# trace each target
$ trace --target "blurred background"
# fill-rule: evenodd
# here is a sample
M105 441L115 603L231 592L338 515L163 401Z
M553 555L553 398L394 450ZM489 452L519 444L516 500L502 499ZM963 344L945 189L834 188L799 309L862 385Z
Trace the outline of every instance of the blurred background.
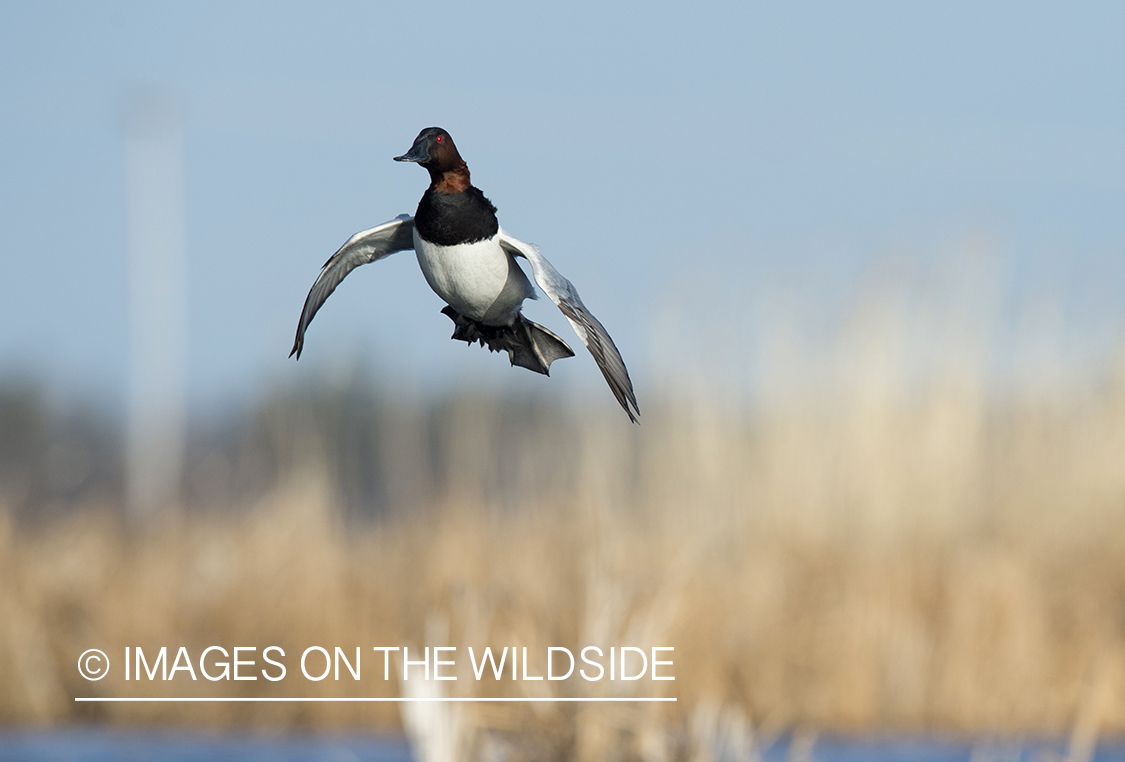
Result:
M970 740L981 759L1024 738L1053 738L1063 755L1082 760L1125 729L1125 192L1125 9L1115 3L709 4L198 3L5 3L0 6L0 213L4 245L0 345L0 729L100 727L410 733L417 759L753 759L782 749L811 758L819 738L888 734ZM569 645L632 639L676 646L675 705L447 707L412 718L391 705L75 705L98 686L75 675L73 661L87 647L336 642ZM420 169L391 162L426 125L448 128L508 233L538 244L612 333L632 373L643 418L631 427L584 349L544 378L447 339L452 327L408 252L353 272L315 319L300 363L287 358L302 303L324 260L354 232L413 211L428 179ZM544 298L526 313L576 344L565 318ZM244 695L283 695L286 689L254 684ZM557 695L595 690L568 680Z

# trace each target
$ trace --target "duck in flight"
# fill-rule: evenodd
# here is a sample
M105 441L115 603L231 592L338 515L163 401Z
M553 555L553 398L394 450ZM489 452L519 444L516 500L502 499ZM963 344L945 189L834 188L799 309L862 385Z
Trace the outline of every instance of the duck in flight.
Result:
M494 205L470 182L470 173L447 131L433 126L421 131L408 152L394 160L417 163L428 170L432 181L420 201L414 217L400 215L396 219L352 236L325 264L306 298L290 356L300 357L309 323L336 287L354 268L412 248L429 286L448 304L441 311L452 319L455 327L451 339L480 344L495 352L507 350L511 363L548 376L552 361L575 355L568 344L552 332L521 315L523 300L538 298L528 278L515 259L520 256L530 263L535 282L560 309L595 360L614 395L633 423L640 415L627 368L607 331L581 300L575 287L540 254L538 247L511 237L499 226Z

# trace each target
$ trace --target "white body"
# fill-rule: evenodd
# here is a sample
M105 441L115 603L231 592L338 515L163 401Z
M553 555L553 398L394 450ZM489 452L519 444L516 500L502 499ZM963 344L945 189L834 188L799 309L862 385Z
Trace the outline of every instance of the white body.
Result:
M413 235L414 246L418 262L426 280L435 293L462 315L489 325L509 325L519 312L525 299L534 297L534 290L528 278L509 253L501 247L498 234L492 238L474 243L442 246L427 242L421 238L415 228Z
M637 421L639 410L625 364L606 329L585 306L572 283L559 273L535 246L509 236L501 229L489 240L453 246L430 245L421 239L409 215L399 215L395 220L355 234L327 261L306 297L291 354L300 357L306 329L322 305L348 273L359 266L376 261L396 252L414 248L421 269L431 288L459 314L488 326L511 326L526 298L535 298L534 288L513 257L521 257L530 264L536 283L559 308L596 361L611 390L631 421ZM563 341L542 327L528 321L522 325L522 343L518 332L512 332L506 345L513 363L545 374L552 360L573 354ZM460 332L467 324L451 315ZM532 336L537 336L551 339L543 346Z

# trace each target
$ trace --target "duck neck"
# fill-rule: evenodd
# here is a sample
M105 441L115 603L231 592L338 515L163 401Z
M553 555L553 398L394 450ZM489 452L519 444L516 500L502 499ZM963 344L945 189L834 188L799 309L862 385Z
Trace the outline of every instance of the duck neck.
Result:
M435 168L429 170L431 177L431 189L440 193L460 193L471 187L470 173L466 163L461 159L451 168L443 169Z

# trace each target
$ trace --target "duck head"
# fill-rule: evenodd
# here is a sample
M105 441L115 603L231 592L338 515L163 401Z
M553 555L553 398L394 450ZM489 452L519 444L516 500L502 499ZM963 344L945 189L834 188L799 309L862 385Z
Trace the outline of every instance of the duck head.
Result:
M445 172L468 171L468 167L453 143L453 138L440 127L426 127L415 139L410 151L395 157L395 161L413 161L430 170L430 177L437 181Z

